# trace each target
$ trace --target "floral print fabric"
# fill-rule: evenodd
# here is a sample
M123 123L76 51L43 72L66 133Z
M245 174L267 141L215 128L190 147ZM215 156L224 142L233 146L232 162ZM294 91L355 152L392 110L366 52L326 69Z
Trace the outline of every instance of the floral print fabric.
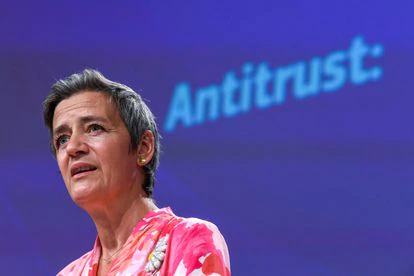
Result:
M226 276L230 275L230 264L227 246L223 237L215 225L206 221L194 218L182 218L174 215L169 207L149 212L136 226L120 252L113 261L107 275L113 276L132 275L150 275L169 276L188 275L219 275ZM64 268L57 276L96 276L101 252L101 246L98 237L93 249Z

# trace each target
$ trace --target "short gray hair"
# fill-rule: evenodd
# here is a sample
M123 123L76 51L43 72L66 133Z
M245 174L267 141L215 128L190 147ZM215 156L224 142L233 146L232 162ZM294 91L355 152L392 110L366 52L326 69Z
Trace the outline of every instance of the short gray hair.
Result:
M148 197L152 197L155 181L155 173L159 163L160 145L160 137L155 120L154 116L139 94L127 86L110 80L104 77L98 70L86 69L80 73L76 73L64 79L58 80L52 87L50 93L43 102L43 114L45 125L48 127L50 135L50 144L53 155L55 156L56 152L52 137L53 133L53 119L56 106L63 100L68 98L77 93L84 91L93 91L107 94L114 103L129 133L131 140L131 146L133 150L138 148L141 137L146 130L152 131L155 140L153 157L148 164L144 166L145 178L143 189Z

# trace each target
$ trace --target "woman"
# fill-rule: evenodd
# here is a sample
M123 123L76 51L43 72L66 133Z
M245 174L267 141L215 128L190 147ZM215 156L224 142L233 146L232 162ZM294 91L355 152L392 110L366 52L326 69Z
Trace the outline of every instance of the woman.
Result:
M64 268L58 275L190 275L230 275L230 267L227 246L222 236L214 224L199 219L178 217L168 208L159 209L152 200L155 173L159 157L159 136L154 117L139 95L127 86L111 81L95 70L84 70L54 84L50 93L44 101L43 111L45 123L51 134L51 146L67 189L73 201L87 212L95 223L98 234L93 249Z

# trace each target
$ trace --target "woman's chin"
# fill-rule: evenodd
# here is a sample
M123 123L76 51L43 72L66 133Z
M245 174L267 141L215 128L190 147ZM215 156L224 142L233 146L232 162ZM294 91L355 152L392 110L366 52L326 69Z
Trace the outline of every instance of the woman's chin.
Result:
M91 201L95 198L97 197L97 193L96 189L93 188L93 185L81 184L82 183L77 183L71 187L70 195L73 201L78 205L82 205L87 202Z

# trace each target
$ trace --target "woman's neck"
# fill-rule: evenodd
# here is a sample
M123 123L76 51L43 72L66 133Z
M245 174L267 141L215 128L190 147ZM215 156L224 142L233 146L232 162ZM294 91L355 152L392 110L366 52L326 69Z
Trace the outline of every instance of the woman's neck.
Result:
M101 255L101 259L111 262L118 255L137 223L151 211L157 209L158 209L151 198L138 197L129 202L125 201L110 205L106 205L104 209L97 209L90 213L91 216L95 224L102 250Z

